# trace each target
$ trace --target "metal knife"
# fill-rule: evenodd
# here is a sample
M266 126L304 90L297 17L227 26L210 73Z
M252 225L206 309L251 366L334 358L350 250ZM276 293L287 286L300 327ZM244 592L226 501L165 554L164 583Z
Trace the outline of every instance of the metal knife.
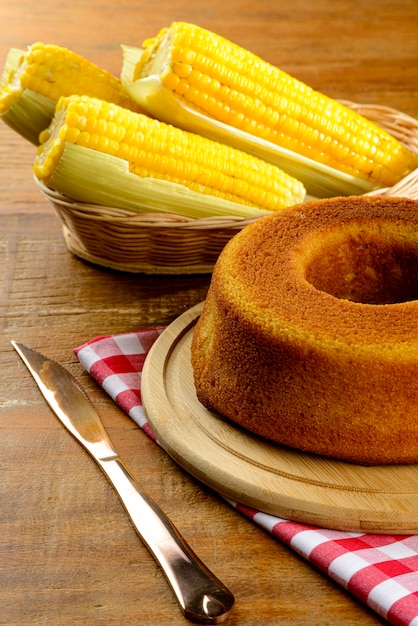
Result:
M114 448L104 428L99 416L77 380L60 364L43 356L38 352L19 343L12 341L13 346L28 368L49 405L62 423L95 460L117 492L137 532L155 559L161 567L168 581L185 617L194 622L209 624L220 623L226 619L234 603L234 596L216 576L207 568L182 537L179 532L157 505L142 489Z

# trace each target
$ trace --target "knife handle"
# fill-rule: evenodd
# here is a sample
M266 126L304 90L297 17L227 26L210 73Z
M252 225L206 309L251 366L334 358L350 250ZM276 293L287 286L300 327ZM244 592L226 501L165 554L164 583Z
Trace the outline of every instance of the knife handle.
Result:
M234 596L225 586L203 563L187 543L169 519L153 500L145 493L120 457L97 460L99 465L117 492L137 532L155 559L159 563L186 618L197 623L216 624L225 620L234 603Z

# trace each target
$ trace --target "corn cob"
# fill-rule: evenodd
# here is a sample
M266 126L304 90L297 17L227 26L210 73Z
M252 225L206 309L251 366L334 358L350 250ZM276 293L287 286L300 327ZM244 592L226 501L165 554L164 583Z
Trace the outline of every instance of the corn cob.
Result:
M317 196L363 193L375 188L391 186L418 167L418 157L385 131L345 106L318 92L253 54L216 34L188 23L175 22L168 28L162 29L156 37L144 42L143 50L123 45L124 57L121 78L130 93L150 114L165 121L230 144L253 153L278 165L304 182L308 193Z
M303 185L271 164L226 145L187 132L108 102L85 96L73 96L59 99L54 117L49 127L39 135L41 141L34 167L34 174L49 187L78 201L118 207L139 212L158 211L172 212L191 217L218 215L252 216L271 210L276 210L303 200L305 195Z
M53 116L56 103L60 96L67 96L73 94L84 94L110 101L133 110L143 111L141 107L131 98L117 77L93 64L78 54L65 48L50 44L37 42L24 51L13 48L9 51L0 81L0 117L10 126L35 145L39 144L39 133L48 126Z

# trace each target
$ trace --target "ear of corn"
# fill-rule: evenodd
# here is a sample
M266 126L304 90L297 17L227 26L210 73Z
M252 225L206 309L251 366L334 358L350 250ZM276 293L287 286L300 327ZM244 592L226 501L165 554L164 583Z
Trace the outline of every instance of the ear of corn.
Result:
M49 127L39 135L41 141L34 167L35 175L49 187L82 202L103 204L140 212L162 210L192 217L219 215L251 216L274 210L303 201L305 194L303 185L274 166L233 148L187 132L108 102L84 96L73 96L59 99L54 118Z
M143 111L141 107L130 97L118 78L70 50L54 45L37 42L24 51L13 48L8 53L0 82L0 116L2 120L25 138L35 144L39 144L39 133L47 127L52 119L56 103L60 97L75 94L84 94L110 101L133 110Z
M29 89L22 89L19 97L17 89L12 87L15 81L15 73L21 62L23 53L22 50L11 48L8 53L3 71L0 77L0 118L10 127L26 139L32 143L38 143L38 136L40 131L48 126L53 116L55 108L55 103L48 98Z
M418 167L418 157L385 131L350 109L314 90L246 50L211 32L191 24L175 22L152 39L145 41L142 49L125 46L121 79L132 96L155 117L248 151L274 163L303 181L309 194L323 196L363 193L375 188L391 186Z

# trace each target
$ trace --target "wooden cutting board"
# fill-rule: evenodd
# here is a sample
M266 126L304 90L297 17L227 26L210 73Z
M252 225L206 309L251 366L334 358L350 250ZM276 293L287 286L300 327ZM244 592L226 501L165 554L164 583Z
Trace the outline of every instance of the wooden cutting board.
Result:
M333 529L386 534L416 534L418 530L418 465L403 465L364 467L293 450L263 439L206 410L198 401L195 392L190 357L190 346L195 324L200 314L203 304L199 304L176 319L159 337L148 355L142 375L141 387L144 406L149 422L161 445L176 462L196 478L228 498L261 511L291 520Z

